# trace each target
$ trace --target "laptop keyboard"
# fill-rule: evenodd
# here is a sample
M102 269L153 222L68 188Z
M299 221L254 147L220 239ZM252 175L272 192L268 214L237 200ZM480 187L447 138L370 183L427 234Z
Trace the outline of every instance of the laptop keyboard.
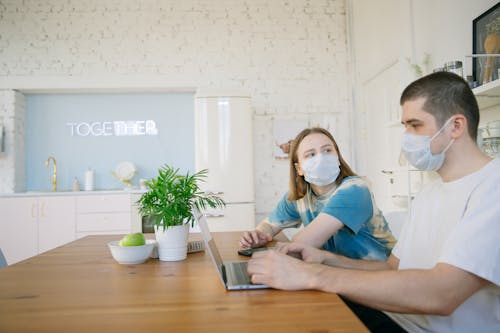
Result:
M230 265L226 265L226 268L231 271L231 274L236 280L239 284L251 284L250 276L248 275L247 270L247 262L231 262Z

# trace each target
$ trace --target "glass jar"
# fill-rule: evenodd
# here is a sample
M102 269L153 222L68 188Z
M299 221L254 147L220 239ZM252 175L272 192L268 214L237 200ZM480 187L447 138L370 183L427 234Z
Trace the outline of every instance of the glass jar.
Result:
M492 158L495 158L500 156L500 137L490 137L488 138L483 138L483 142L482 147L483 152Z
M460 76L461 77L463 77L463 66L461 61L449 61L451 62L446 62L444 66L445 71L454 73Z

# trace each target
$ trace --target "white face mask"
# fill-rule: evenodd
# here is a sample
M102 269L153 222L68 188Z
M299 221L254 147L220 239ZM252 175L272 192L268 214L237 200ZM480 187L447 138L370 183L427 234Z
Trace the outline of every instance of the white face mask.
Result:
M302 162L301 166L304 172L304 176L306 181L312 184L319 186L324 186L333 183L337 178L340 172L339 164L339 160L337 156L333 155L319 154Z
M454 141L453 138L441 153L436 154L432 154L430 146L432 140L438 136L453 118L449 118L439 130L438 132L431 137L429 136L425 136L403 133L402 147L402 151L405 157L411 165L420 170L438 170L444 162L445 157L445 153Z

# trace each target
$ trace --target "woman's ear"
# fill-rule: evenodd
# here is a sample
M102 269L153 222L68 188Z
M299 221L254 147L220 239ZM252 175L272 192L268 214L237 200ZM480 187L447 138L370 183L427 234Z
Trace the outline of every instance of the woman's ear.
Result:
M299 176L304 176L304 174L303 170L298 162L295 162L294 164L296 171Z

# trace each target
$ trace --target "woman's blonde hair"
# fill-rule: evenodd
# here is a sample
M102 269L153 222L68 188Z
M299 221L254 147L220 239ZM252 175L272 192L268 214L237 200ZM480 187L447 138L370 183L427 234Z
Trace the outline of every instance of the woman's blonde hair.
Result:
M304 176L300 176L297 172L295 165L298 161L298 148L303 139L309 135L317 133L325 135L332 141L339 159L340 167L340 172L335 182L337 185L341 183L343 179L349 176L354 176L356 175L345 161L342 156L335 140L328 130L318 127L303 129L291 143L290 155L290 168L289 191L288 200L295 201L304 197L307 192L307 183L304 178Z

